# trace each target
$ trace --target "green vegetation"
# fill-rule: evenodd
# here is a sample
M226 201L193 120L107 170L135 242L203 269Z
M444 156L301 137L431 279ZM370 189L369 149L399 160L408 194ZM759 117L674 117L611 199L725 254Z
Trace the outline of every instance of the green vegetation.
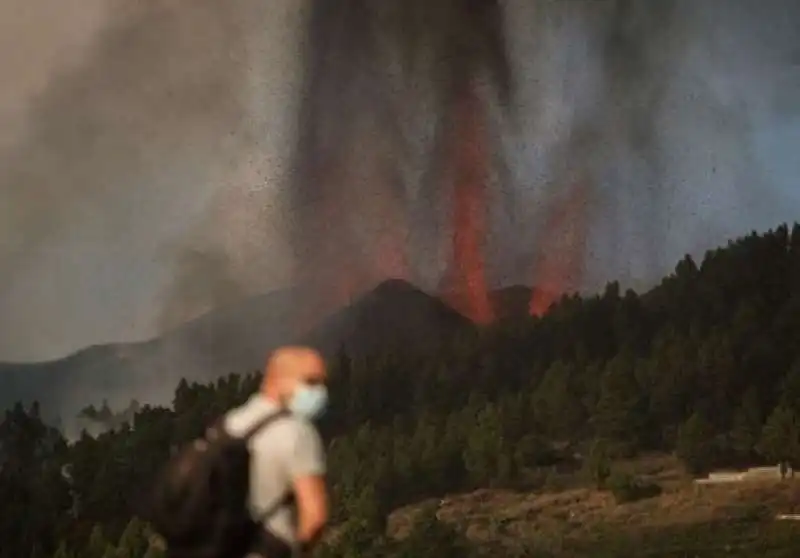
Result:
M709 468L781 461L800 462L800 226L755 234L708 253L700 266L687 256L660 285L640 296L613 283L600 296L563 298L545 317L503 322L454 340L437 360L410 362L402 353L352 359L342 354L332 364L333 407L324 423L329 455L336 527L321 556L795 556L800 548L798 528L774 521L761 509L744 508L744 499L723 519L655 525L656 521L594 522L568 530L572 508L581 498L603 500L599 509L650 510L646 514L657 514L671 496L653 474L625 471L623 464L641 455L676 453L691 472L702 473ZM5 556L97 558L159 556L159 544L134 516L154 472L167 457L172 446L197 436L216 415L241 402L257 387L258 375L230 375L209 386L183 381L175 390L172 409L135 405L130 420L95 438L85 435L71 444L39 419L39 408L19 405L7 412L0 426L0 538ZM418 504L445 496L487 488L528 494L572 489L581 478L585 487L575 502L530 512L528 532L503 515L505 508L495 506L485 519L488 537L466 530L458 518L463 509L445 511ZM408 537L386 528L390 511L417 504L405 530ZM547 509L564 529L548 536L543 529Z
M597 539L585 541L569 549L571 555L584 555L599 558L661 558L690 556L694 558L717 558L723 556L737 558L750 558L755 555L770 558L789 558L797 555L800 545L797 540L798 530L795 526L783 523L767 524L742 521L740 522L710 523L685 527L678 529L663 529L653 532L644 531L633 536L622 537L614 533L609 536L599 535ZM549 556L545 552L539 556Z

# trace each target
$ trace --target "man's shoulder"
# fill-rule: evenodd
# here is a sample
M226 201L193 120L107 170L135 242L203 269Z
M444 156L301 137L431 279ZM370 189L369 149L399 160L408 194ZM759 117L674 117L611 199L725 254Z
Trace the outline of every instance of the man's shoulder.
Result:
M322 446L321 439L315 427L307 421L301 418L290 415L278 420L275 424L269 426L251 438L250 445L251 451L256 455L262 455L269 459L277 458L285 463L290 464L296 460L298 455L311 450L306 448L319 448L320 452Z
M284 439L288 442L294 443L299 440L318 437L317 428L306 419L291 414L287 414L279 418L272 424L268 426L261 432L255 436L263 440L270 440L276 438L280 438ZM258 439L253 440L258 443Z
M266 426L261 431L254 434L251 440L254 446L260 446L262 442L272 444L282 439L289 443L293 443L298 439L318 436L315 426L306 419L290 414L285 414ZM272 414L281 412L277 406L265 404L259 401L250 400L241 406L230 410L225 417L225 426L229 433L235 436L241 435Z

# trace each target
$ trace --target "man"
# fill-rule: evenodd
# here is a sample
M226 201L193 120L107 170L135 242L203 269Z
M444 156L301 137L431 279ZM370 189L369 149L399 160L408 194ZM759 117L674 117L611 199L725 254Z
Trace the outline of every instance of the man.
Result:
M318 541L328 520L328 498L325 480L326 466L322 441L312 422L323 413L327 404L326 368L322 357L313 349L302 347L286 347L275 351L268 360L260 390L243 405L229 412L225 418L225 429L233 436L241 435L260 421L272 414L285 410L290 413L264 428L250 439L251 466L250 491L250 509L254 520L268 515L264 521L264 542L248 556L255 558L281 558L308 554Z

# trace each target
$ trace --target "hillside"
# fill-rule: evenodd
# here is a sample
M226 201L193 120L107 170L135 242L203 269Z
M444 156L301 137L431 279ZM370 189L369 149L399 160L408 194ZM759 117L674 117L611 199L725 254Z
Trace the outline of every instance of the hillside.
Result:
M339 354L331 360L331 405L320 425L327 447L334 534L318 558L357 556L363 558L516 556L616 558L661 557L795 558L799 553L797 525L769 519L775 511L791 511L798 495L795 483L692 489L687 478L719 469L800 464L800 224L738 239L696 261L687 255L657 287L645 293L624 292L612 281L598 296L562 298L545 316L512 320L475 329L441 302L402 282L387 282L324 322L317 335ZM110 556L162 556L145 524L136 517L144 490L176 444L189 442L220 414L251 396L259 376L219 370L217 382L186 381L160 390L174 406L129 408L130 421L95 437L81 435L68 443L58 431L43 425L40 408L14 407L0 423L0 519L3 552L18 557L103 558ZM72 366L91 370L86 361L107 363L131 357L123 351L97 348L73 356ZM329 340L326 330L357 334L359 355L350 357L337 351L349 338ZM90 392L79 400L73 387L76 406L99 404ZM386 537L387 527L394 536L412 528L407 538ZM431 501L438 510L420 506Z
M522 491L481 489L473 492L451 495L395 511L389 517L387 531L392 538L406 538L428 506L435 508L437 517L464 534L476 544L512 555L522 549L534 549L557 556L604 556L603 547L614 541L614 556L705 556L724 555L747 556L774 543L767 540L767 533L785 542L795 540L796 548L786 548L786 555L800 549L800 522L776 523L777 515L800 513L800 481L779 482L775 480L697 487L674 458L667 456L649 456L615 464L616 468L663 487L661 495L632 502L618 503L611 492L592 488L586 477L579 475L550 475L539 489Z
M0 407L6 407L16 401L39 401L46 414L54 410L64 416L72 416L82 407L77 403L107 401L114 407L123 407L132 399L159 404L168 403L170 394L163 389L165 385L175 385L183 377L203 382L236 370L251 370L260 368L266 350L291 339L287 325L288 293L277 292L259 296L234 306L210 312L177 328L158 338L139 343L101 345L87 348L59 360L31 364L0 363Z
M384 282L349 305L326 319L307 336L304 340L327 354L332 354L342 348L349 355L356 357L395 352L402 350L421 357L428 356L445 347L457 336L472 329L470 321L438 299L427 294L404 280L394 279Z
M488 294L488 299L494 320L520 320L528 316L531 299L536 289L523 285L511 285L492 290ZM442 300L451 307L457 309L463 307L463 295L452 291L443 290L439 295ZM554 293L546 293L542 290L543 298L557 300L558 296Z
M395 351L399 347L408 347L409 356L424 356L439 348L460 332L471 327L467 320L435 298L401 280L391 280L381 284L332 316L325 318L311 332L299 333L292 328L302 303L288 290L258 296L232 306L212 311L173 330L161 337L142 343L118 344L91 347L56 361L28 364L0 363L0 408L5 408L19 400L26 402L39 401L46 414L55 409L64 416L72 416L81 408L77 402L107 400L112 407L124 407L132 399L155 404L167 404L171 395L163 387L176 385L181 378L202 382L213 380L227 373L260 369L266 354L275 347L290 342L308 342L331 356L343 347L353 356Z
M497 319L518 319L526 317L529 313L530 301L533 293L533 289L529 287L518 285L517 285L491 291L489 297L493 310L494 314Z

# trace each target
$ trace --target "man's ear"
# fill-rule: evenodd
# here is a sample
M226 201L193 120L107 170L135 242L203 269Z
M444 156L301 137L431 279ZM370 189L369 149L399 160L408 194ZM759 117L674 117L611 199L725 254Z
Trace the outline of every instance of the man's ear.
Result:
M278 395L281 403L285 405L288 401L292 394L295 388L296 383L297 383L295 379L288 375L281 377L279 382L277 386Z

